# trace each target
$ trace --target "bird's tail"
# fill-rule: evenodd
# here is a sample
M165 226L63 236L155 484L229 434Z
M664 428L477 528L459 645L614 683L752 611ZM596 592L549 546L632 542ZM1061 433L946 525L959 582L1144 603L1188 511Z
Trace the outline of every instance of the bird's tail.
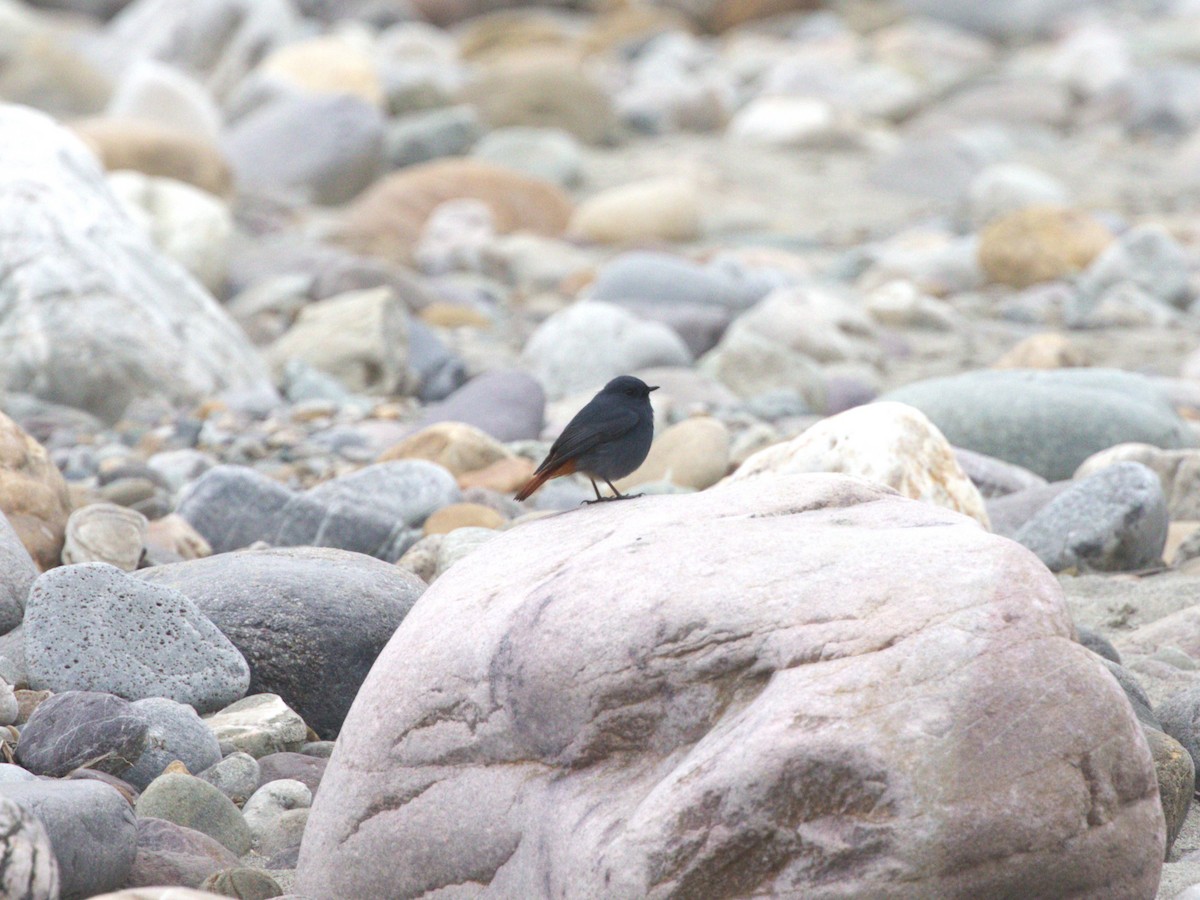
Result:
M537 472L530 479L515 496L516 501L524 501L537 490L547 481L555 477L570 474L575 471L575 460L569 460L556 466L544 466Z

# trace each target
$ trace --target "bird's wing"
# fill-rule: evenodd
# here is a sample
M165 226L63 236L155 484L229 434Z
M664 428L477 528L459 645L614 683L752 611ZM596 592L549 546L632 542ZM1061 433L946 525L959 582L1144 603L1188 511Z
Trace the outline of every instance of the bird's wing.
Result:
M579 456L602 444L619 438L633 429L640 419L636 411L621 407L598 408L589 406L580 411L568 424L552 446L546 458L538 468L537 473L559 466L565 461Z

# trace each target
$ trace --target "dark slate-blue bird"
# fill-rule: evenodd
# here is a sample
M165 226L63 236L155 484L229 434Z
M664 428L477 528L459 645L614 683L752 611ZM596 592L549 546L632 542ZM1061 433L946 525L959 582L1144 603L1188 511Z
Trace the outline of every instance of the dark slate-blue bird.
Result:
M634 472L647 457L653 438L653 412L648 394L657 389L632 376L624 375L612 379L566 426L530 480L516 495L517 500L525 500L549 479L579 472L589 477L596 495L594 502L629 498L617 490L612 482ZM613 491L613 497L601 496L596 479L604 481Z

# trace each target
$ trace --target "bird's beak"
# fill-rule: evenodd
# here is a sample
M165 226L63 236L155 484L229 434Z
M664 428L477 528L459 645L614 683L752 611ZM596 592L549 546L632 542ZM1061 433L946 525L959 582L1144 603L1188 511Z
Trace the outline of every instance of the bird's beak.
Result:
M659 389L659 386L651 386L649 387L648 388L648 392L651 392L656 390Z

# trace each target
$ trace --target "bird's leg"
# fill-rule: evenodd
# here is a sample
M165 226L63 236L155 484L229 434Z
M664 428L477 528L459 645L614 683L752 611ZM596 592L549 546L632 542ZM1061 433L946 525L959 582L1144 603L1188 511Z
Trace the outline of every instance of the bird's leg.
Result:
M588 500L582 501L582 504L589 505L599 502L604 502L613 498L606 498L601 495L594 479L589 476L589 480L591 481L596 496L596 500Z
M631 499L643 496L642 494L621 494L612 483L609 479L604 479L606 483L613 490L614 496L609 500L627 499Z

